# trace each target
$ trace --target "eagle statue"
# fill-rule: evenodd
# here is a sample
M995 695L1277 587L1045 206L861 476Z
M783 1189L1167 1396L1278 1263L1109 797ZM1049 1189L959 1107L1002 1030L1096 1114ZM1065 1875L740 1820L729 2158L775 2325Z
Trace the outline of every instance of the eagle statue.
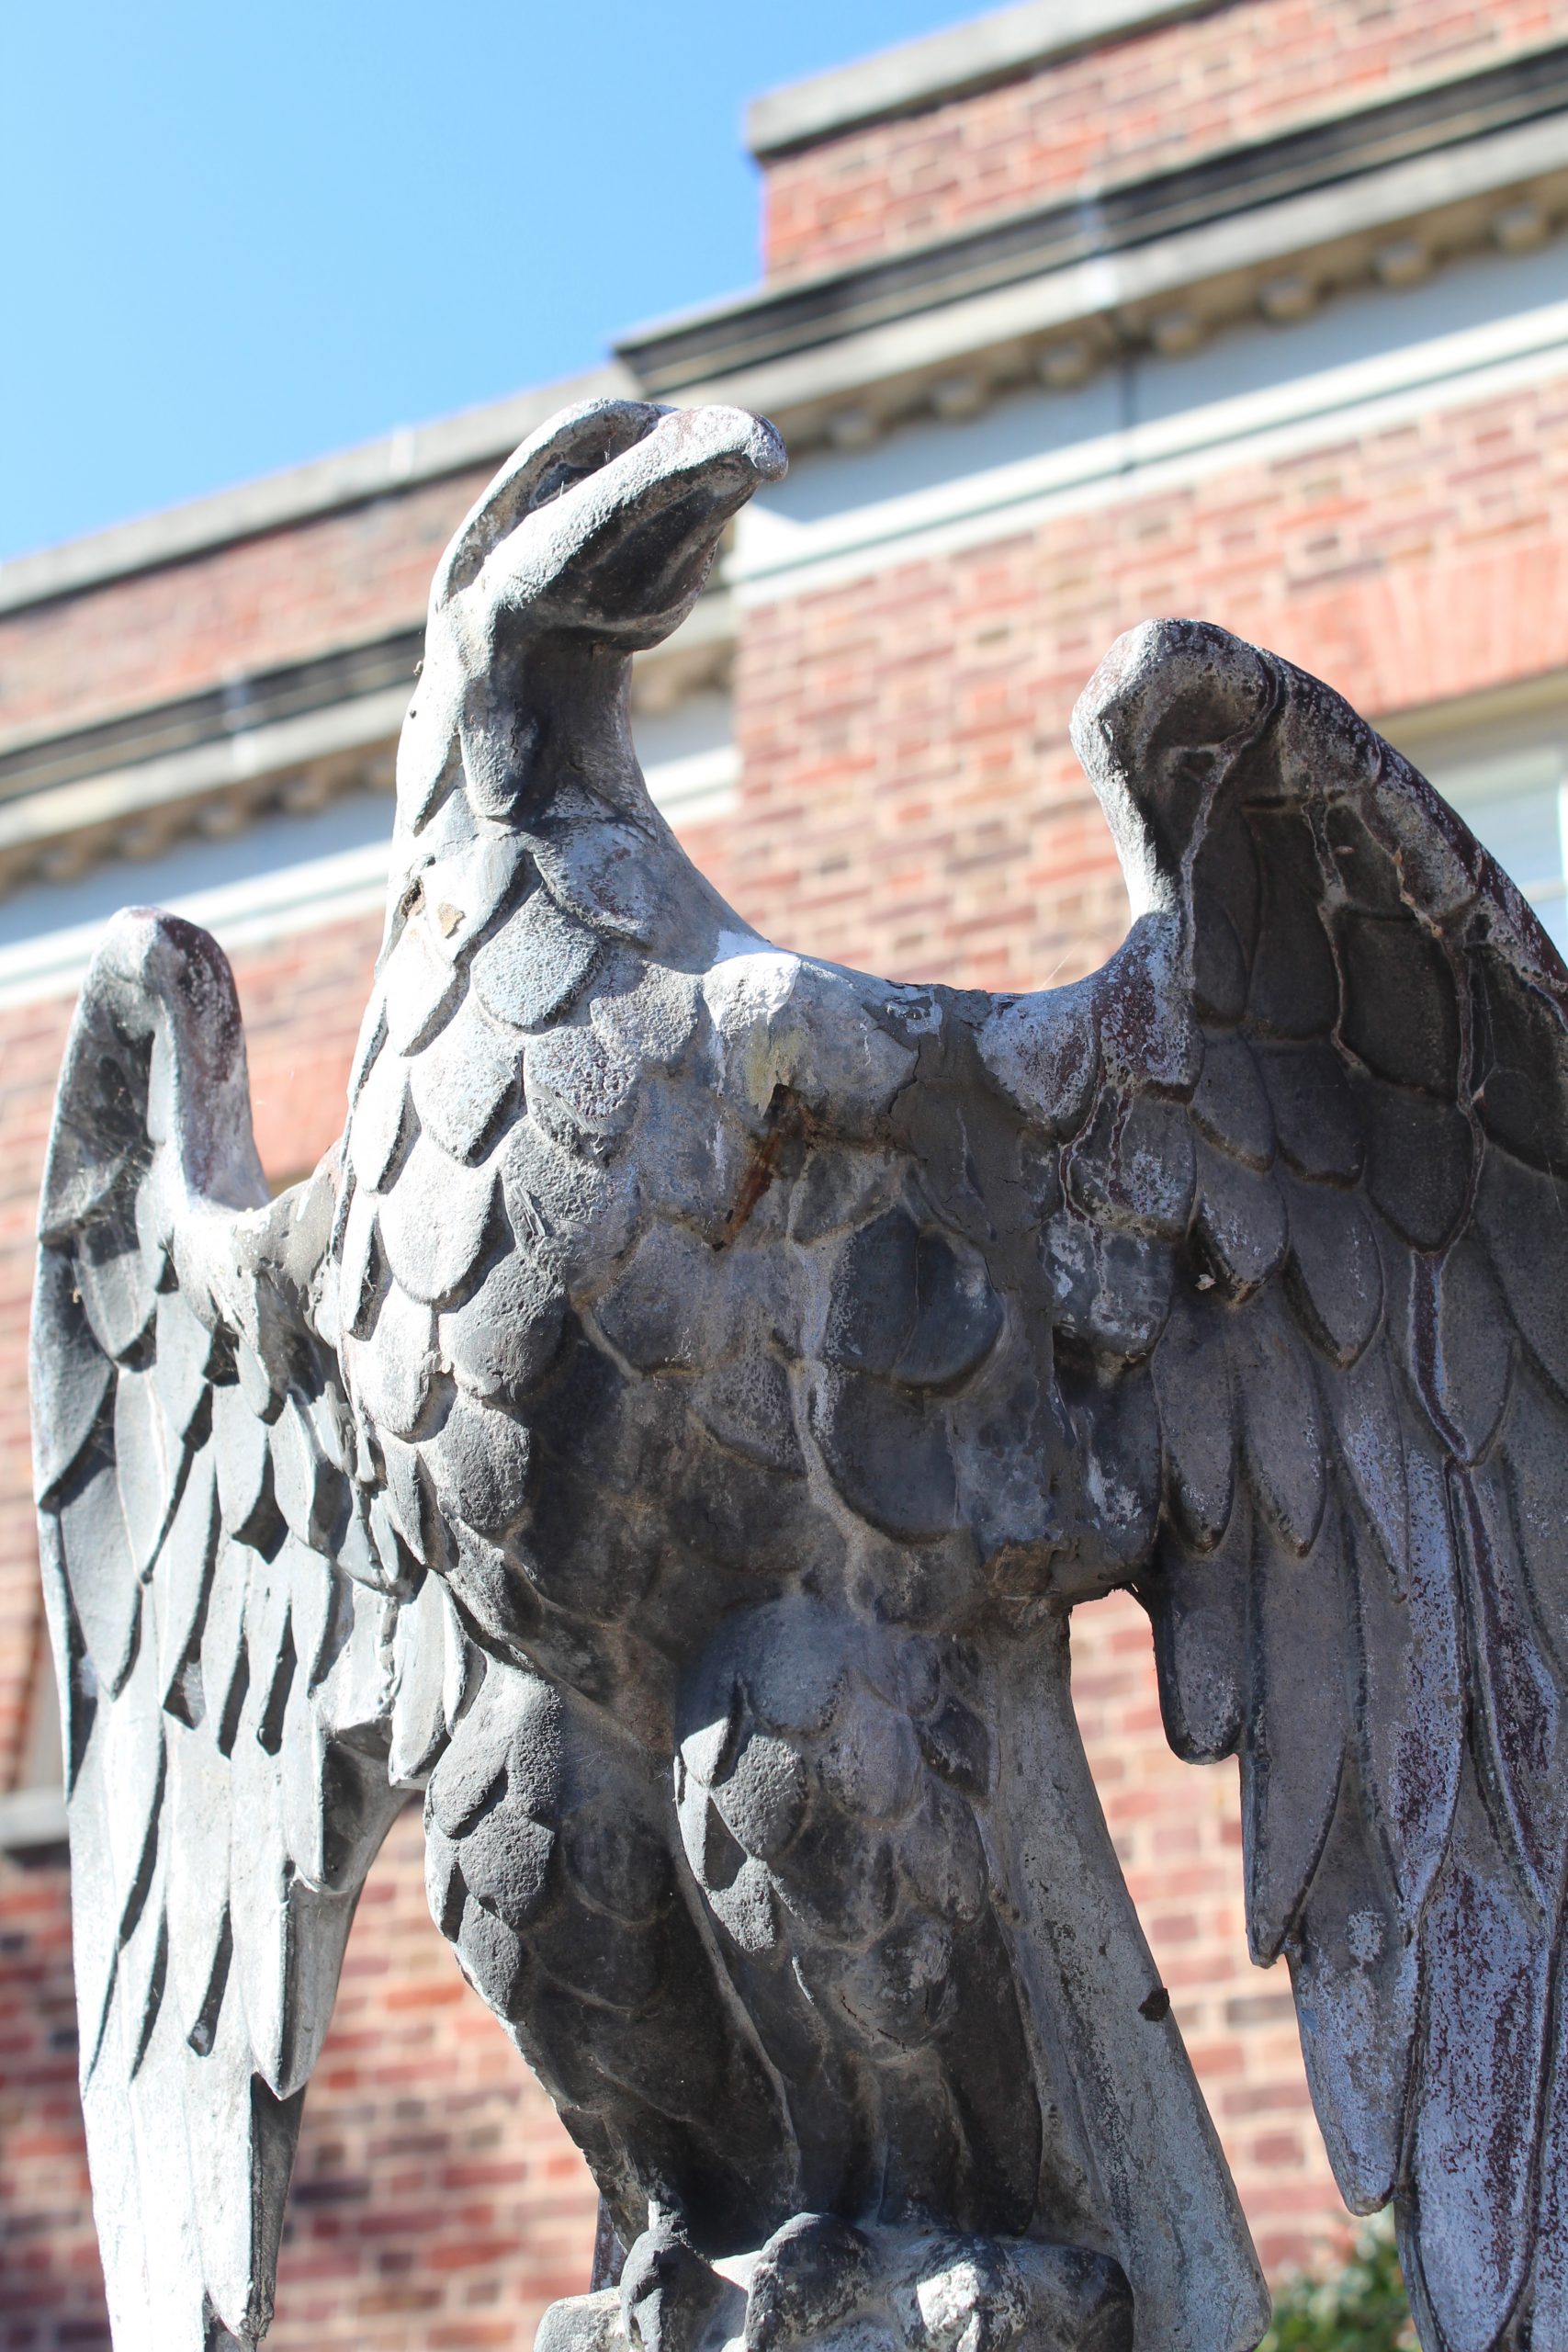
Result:
M443 557L400 755L389 911L338 1143L310 1178L272 1199L255 1154L235 986L213 940L168 914L120 915L91 966L66 1052L42 1197L32 1362L42 1565L64 1709L82 2074L94 2191L118 2352L234 2352L265 2334L299 2120L360 1887L392 1818L423 1790L432 1911L460 1964L550 2093L604 2200L596 2286L546 2316L553 2352L1244 2352L1269 2310L1233 2188L1118 1868L1074 1724L1067 1641L1073 1604L1124 1588L1152 1618L1166 1728L1183 1758L1240 1757L1247 1917L1256 1960L1287 1958L1316 2111L1348 2204L1393 2208L1426 2352L1568 2347L1568 1985L1559 1973L1568 1818L1568 974L1517 891L1423 780L1323 684L1207 625L1160 621L1121 639L1079 703L1074 740L1116 836L1134 910L1123 946L1081 983L1014 996L885 982L771 946L717 898L650 804L628 731L628 668L690 611L728 519L785 461L773 428L741 412L604 400L555 418L502 469Z

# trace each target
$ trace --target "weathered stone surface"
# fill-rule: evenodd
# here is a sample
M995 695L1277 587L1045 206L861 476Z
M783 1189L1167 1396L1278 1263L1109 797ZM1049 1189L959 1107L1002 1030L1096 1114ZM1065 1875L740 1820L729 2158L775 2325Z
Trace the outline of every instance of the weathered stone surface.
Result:
M1568 1218L1559 1144L1568 1085L1568 979L1455 820L1327 690L1211 628L1170 622L1124 639L1087 694L1077 740L1149 911L1102 974L1036 998L895 988L769 948L712 897L647 802L624 720L628 651L680 619L729 515L783 454L753 418L600 401L549 424L504 469L443 562L403 759L390 922L341 1151L296 1194L270 1204L254 1158L232 981L206 935L169 917L122 917L92 970L67 1058L44 1205L35 1341L41 1545L67 1707L86 2111L118 2352L210 2352L263 2332L297 2122L359 1884L406 1790L425 1786L431 1906L469 1974L551 2090L594 2169L625 2269L546 2317L546 2352L1244 2352L1267 2310L1233 2193L1104 1831L1072 1716L1066 1616L1074 1600L1126 1584L1151 1610L1171 1739L1194 1758L1240 1752L1253 1948L1290 1959L1315 2098L1343 2186L1363 2208L1393 2197L1430 2352L1555 2341L1568 2031L1552 1973L1567 1846Z
M525 899L474 958L473 983L480 1001L495 1017L526 1032L541 1028L570 1007L587 982L601 948L592 931L562 911L550 893L537 890Z

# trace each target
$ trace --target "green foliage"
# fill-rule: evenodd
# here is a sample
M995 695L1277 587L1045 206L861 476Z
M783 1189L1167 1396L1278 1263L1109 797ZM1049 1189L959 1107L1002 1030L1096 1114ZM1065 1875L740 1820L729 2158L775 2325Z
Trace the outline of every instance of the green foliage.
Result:
M1275 2297L1274 2321L1258 2352L1415 2352L1416 2340L1397 2258L1392 2216L1386 2210L1365 2224L1344 2265L1323 2275L1300 2274L1283 2282Z

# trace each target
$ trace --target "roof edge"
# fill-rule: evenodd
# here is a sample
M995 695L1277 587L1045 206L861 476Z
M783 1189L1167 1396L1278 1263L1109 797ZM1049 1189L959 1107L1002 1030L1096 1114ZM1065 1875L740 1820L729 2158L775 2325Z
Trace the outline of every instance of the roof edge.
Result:
M1062 57L1175 18L1204 13L1224 0L1023 0L1016 5L765 94L751 102L744 116L744 136L751 155L763 162L854 128L936 105Z
M198 556L211 549L502 458L558 408L595 395L636 390L625 365L615 362L418 426L400 428L377 440L61 544L0 561L0 615L81 593L115 580Z

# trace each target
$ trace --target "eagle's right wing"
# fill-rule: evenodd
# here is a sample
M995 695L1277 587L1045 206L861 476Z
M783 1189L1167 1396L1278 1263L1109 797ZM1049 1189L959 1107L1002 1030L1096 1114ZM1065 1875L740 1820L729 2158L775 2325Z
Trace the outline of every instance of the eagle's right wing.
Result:
M1085 983L999 1008L985 1044L993 1069L1061 1143L1043 1236L1057 1374L1083 1463L1084 1521L1150 1609L1171 1743L1194 1760L1239 1753L1247 1923L1255 1957L1289 1960L1310 2082L1338 2182L1358 2211L1395 2200L1404 2271L1427 2352L1568 2345L1568 971L1517 890L1426 783L1322 684L1204 624L1162 621L1123 638L1079 702L1074 738L1116 834L1140 917L1111 965Z
M117 2352L207 2352L264 2334L305 2083L321 2044L357 1893L389 1825L446 1738L473 1661L447 1600L366 1513L333 1337L330 1170L271 1204L253 1143L241 1017L228 965L208 934L166 915L121 916L90 969L66 1051L43 1192L33 1340L35 1453L44 1585L64 1714L82 2078L95 2200Z

